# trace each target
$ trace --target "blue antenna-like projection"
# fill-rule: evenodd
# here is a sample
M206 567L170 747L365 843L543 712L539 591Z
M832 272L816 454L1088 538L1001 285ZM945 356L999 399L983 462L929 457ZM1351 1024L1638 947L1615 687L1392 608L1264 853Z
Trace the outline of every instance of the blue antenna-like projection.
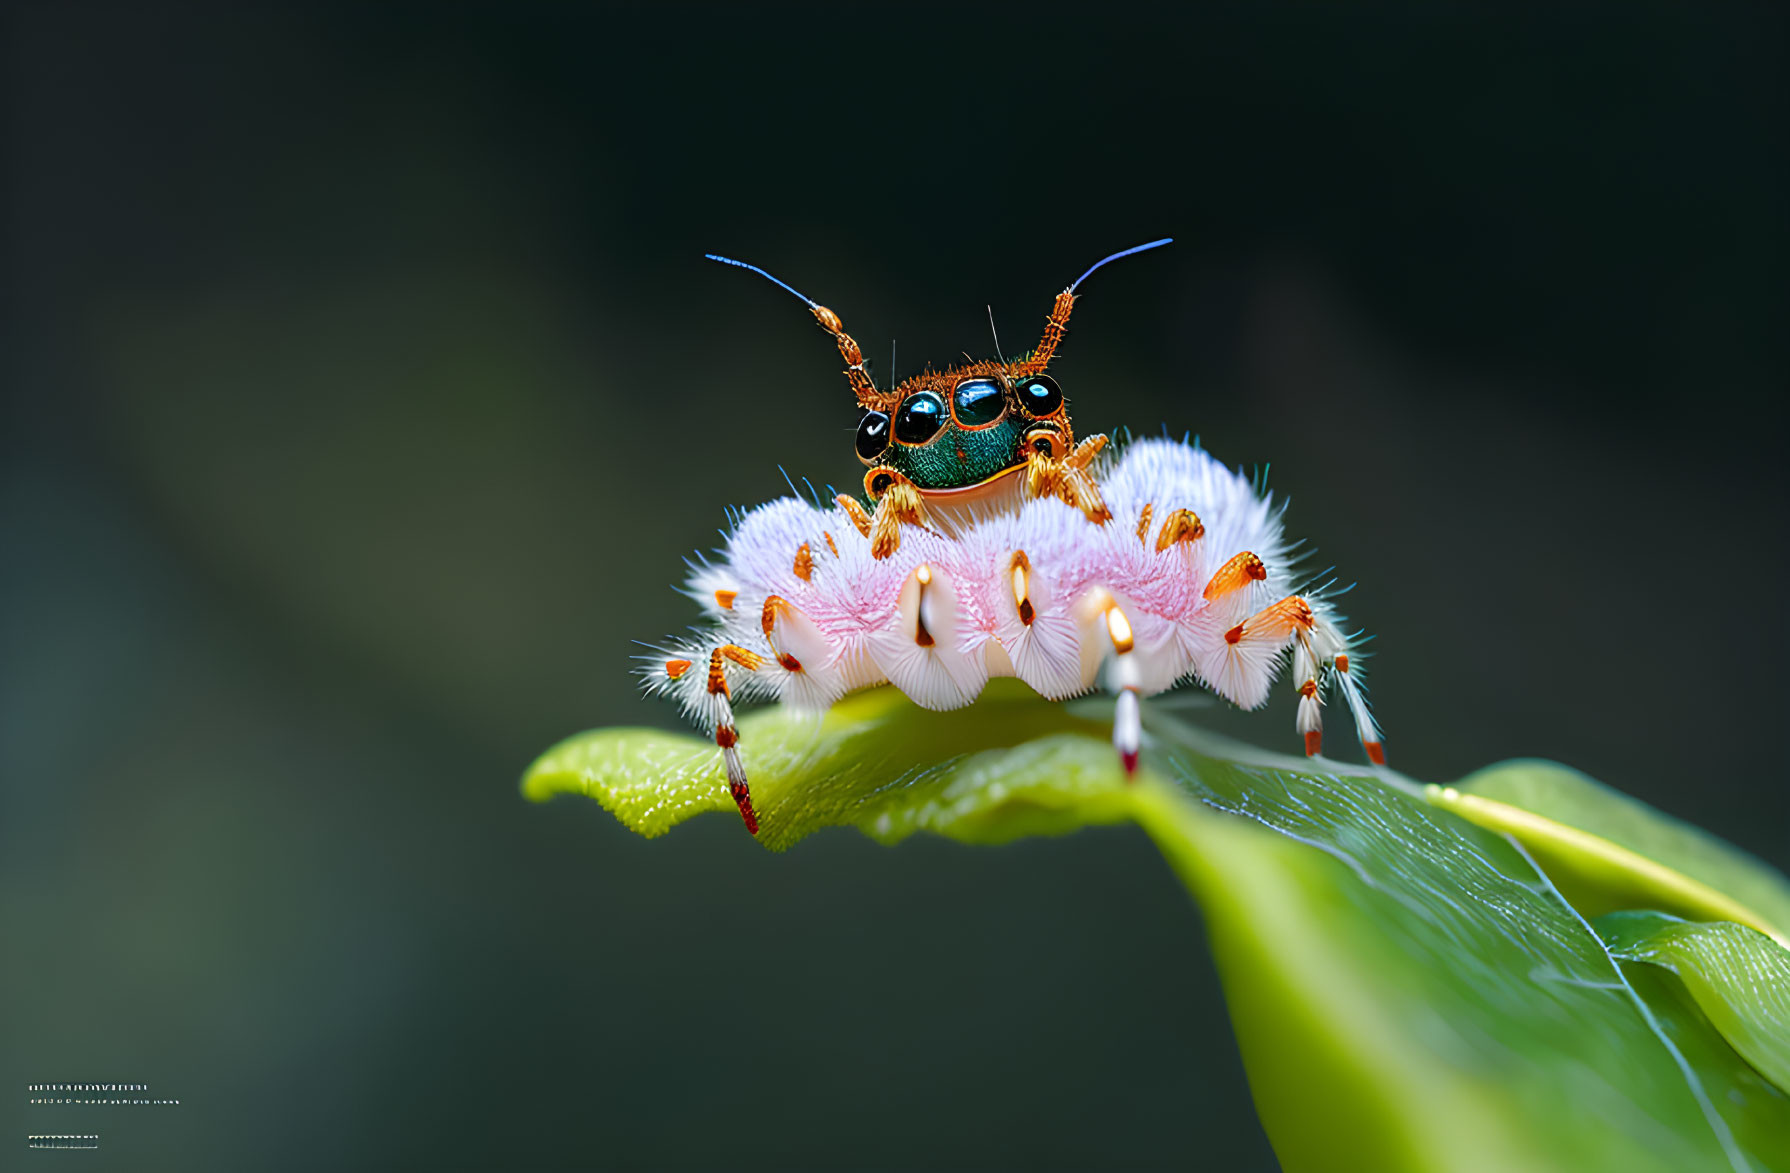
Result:
M741 261L714 254L704 254L705 259L732 266L743 268L764 277L801 300L811 308L818 308L817 303L761 268Z
M1093 273L1110 262L1172 243L1172 238L1165 238L1132 247L1110 255L1097 262L1068 287L1071 293Z

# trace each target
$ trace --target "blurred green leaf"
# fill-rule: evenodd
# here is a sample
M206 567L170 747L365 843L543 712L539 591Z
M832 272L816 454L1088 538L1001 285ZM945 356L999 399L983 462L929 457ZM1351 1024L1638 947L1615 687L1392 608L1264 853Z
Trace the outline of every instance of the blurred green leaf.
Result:
M947 714L920 710L890 688L855 695L818 720L776 709L745 719L741 731L766 846L782 849L821 827L852 825L888 843L921 829L976 844L1133 819L1151 834L1204 910L1254 1095L1275 1150L1287 1169L1790 1169L1790 1099L1731 1048L1698 1005L1677 997L1654 965L1621 966L1519 840L1471 822L1393 773L1272 755L1224 741L1146 709L1146 770L1134 786L1120 775L1098 704L1052 705L1007 681L973 706ZM588 793L641 833L658 834L700 810L731 810L714 747L695 737L619 729L581 735L548 752L523 779L528 797ZM1759 1020L1767 1045L1783 1045L1782 1026ZM1697 870L1712 892L1713 869Z
M1429 787L1428 797L1467 819L1522 840L1573 904L1592 918L1624 908L1656 908L1696 920L1728 920L1751 926L1785 944L1790 938L1790 885L1782 874L1730 844L1562 765L1533 760L1504 763L1473 774L1455 787Z
M1595 924L1613 955L1623 960L1651 964L1676 974L1689 996L1729 1043L1782 1091L1790 1092L1790 952L1753 928L1729 922L1697 923L1654 911L1624 911L1601 917Z

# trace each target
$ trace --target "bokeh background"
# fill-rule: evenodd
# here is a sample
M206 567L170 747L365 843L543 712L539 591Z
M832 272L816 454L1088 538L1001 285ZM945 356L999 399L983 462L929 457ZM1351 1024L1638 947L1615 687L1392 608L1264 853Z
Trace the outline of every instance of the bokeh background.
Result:
M675 722L635 693L627 657L693 616L671 586L734 506L784 493L784 475L853 484L853 407L830 347L799 304L764 282L699 261L710 250L754 260L838 310L879 366L897 338L902 370L987 349L987 306L1011 348L1031 340L1055 291L1105 252L1165 234L1178 242L1090 281L1057 370L1084 428L1188 429L1292 498L1291 526L1358 585L1347 610L1378 635L1372 681L1396 766L1438 782L1514 754L1564 760L1780 864L1790 863L1783 743L1787 246L1785 17L1765 6L1211 8L1197 12L936 7L15 6L8 17L0 791L0 1048L9 1167L69 1159L22 1150L22 1132L99 1132L87 1169L1274 1165L1253 1114L1196 912L1141 834L1117 828L987 851L922 840L888 851L841 831L772 857L721 816L645 843L587 802L523 803L515 781L539 749L594 724ZM25 1084L78 1078L147 1082L179 1108L27 1108ZM1293 748L1289 706L1208 718L1263 744Z

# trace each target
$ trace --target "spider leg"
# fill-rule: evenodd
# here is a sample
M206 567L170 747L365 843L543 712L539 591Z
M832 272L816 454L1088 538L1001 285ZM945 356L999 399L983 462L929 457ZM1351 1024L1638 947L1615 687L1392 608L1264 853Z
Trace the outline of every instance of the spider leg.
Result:
M1142 672L1136 647L1136 635L1129 617L1111 593L1102 588L1096 588L1087 598L1099 625L1099 634L1093 634L1091 638L1105 641L1111 656L1107 678L1109 687L1117 694L1112 740L1129 782L1137 771L1141 744L1140 692L1143 686Z
M1341 689L1355 722L1365 753L1376 764L1385 764L1382 738L1351 668L1348 643L1324 604L1295 594L1265 607L1224 632L1224 646L1215 658L1217 670L1207 675L1217 692L1250 709L1262 703L1283 654L1291 648L1294 685L1299 697L1295 723L1308 757L1322 753L1324 689L1332 684Z
M708 704L705 711L712 735L722 754L730 792L749 832L756 835L758 831L758 818L752 803L749 785L738 751L739 737L734 723L727 669L730 663L750 671L756 671L764 661L758 654L732 644L724 644L714 648L709 655L707 682Z
M949 710L969 704L980 694L990 674L982 635L965 628L967 612L962 584L941 567L922 562L907 575L897 595L891 623L869 636L868 653L878 672L914 702L928 709Z
M1296 715L1296 731L1302 736L1306 756L1316 756L1322 752L1323 736L1322 706L1323 698L1321 684L1327 667L1313 646L1312 632L1297 628L1294 633L1293 652L1294 680L1299 698Z
M1362 687L1358 679L1358 671L1347 652L1338 652L1334 658L1335 674L1356 724L1359 739L1369 760L1377 765L1386 765L1386 759L1382 734L1367 704Z
M1255 709L1266 701L1269 688L1289 647L1294 650L1295 684L1301 688L1299 730L1305 734L1308 753L1321 746L1321 722L1315 690L1328 651L1324 640L1313 638L1318 619L1310 600L1293 594L1259 610L1222 632L1201 657L1200 672L1216 692L1244 708ZM1315 685L1310 691L1302 687L1310 681Z
M1382 736L1368 706L1349 652L1350 644L1323 602L1313 604L1314 623L1310 630L1297 630L1294 652L1295 680L1301 698L1296 728L1305 737L1307 756L1315 756L1322 747L1322 722L1319 710L1325 688L1332 686L1340 689L1352 715L1365 755L1376 765L1386 764Z

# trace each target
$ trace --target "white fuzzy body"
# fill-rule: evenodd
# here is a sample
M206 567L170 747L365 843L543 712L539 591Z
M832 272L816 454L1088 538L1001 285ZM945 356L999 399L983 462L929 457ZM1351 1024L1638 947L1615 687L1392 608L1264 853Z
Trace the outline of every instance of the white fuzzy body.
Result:
M726 726L725 752L733 758L730 698L772 699L818 712L855 689L890 681L923 707L946 710L971 703L991 676L1016 675L1046 698L1067 698L1095 686L1106 664L1106 684L1125 700L1115 737L1130 766L1137 752L1135 695L1158 693L1190 678L1246 709L1261 705L1291 649L1300 696L1299 733L1320 729L1321 686L1340 680L1363 741L1378 761L1379 734L1367 710L1338 617L1323 599L1305 595L1298 623L1271 621L1294 588L1279 510L1246 479L1189 444L1154 439L1135 442L1094 471L1111 520L1101 525L1056 498L1042 499L950 529L903 526L898 550L879 560L844 509L786 497L746 513L716 560L695 570L687 588L708 613L712 626L668 647L643 670L650 689L671 694L709 733ZM1246 552L1255 554L1265 575L1210 598L1208 587L1222 567ZM1190 510L1204 526L1200 537L1157 547L1162 528L1176 510ZM724 644L764 658L755 669L715 657ZM712 660L726 671L726 685L718 690L708 669Z

